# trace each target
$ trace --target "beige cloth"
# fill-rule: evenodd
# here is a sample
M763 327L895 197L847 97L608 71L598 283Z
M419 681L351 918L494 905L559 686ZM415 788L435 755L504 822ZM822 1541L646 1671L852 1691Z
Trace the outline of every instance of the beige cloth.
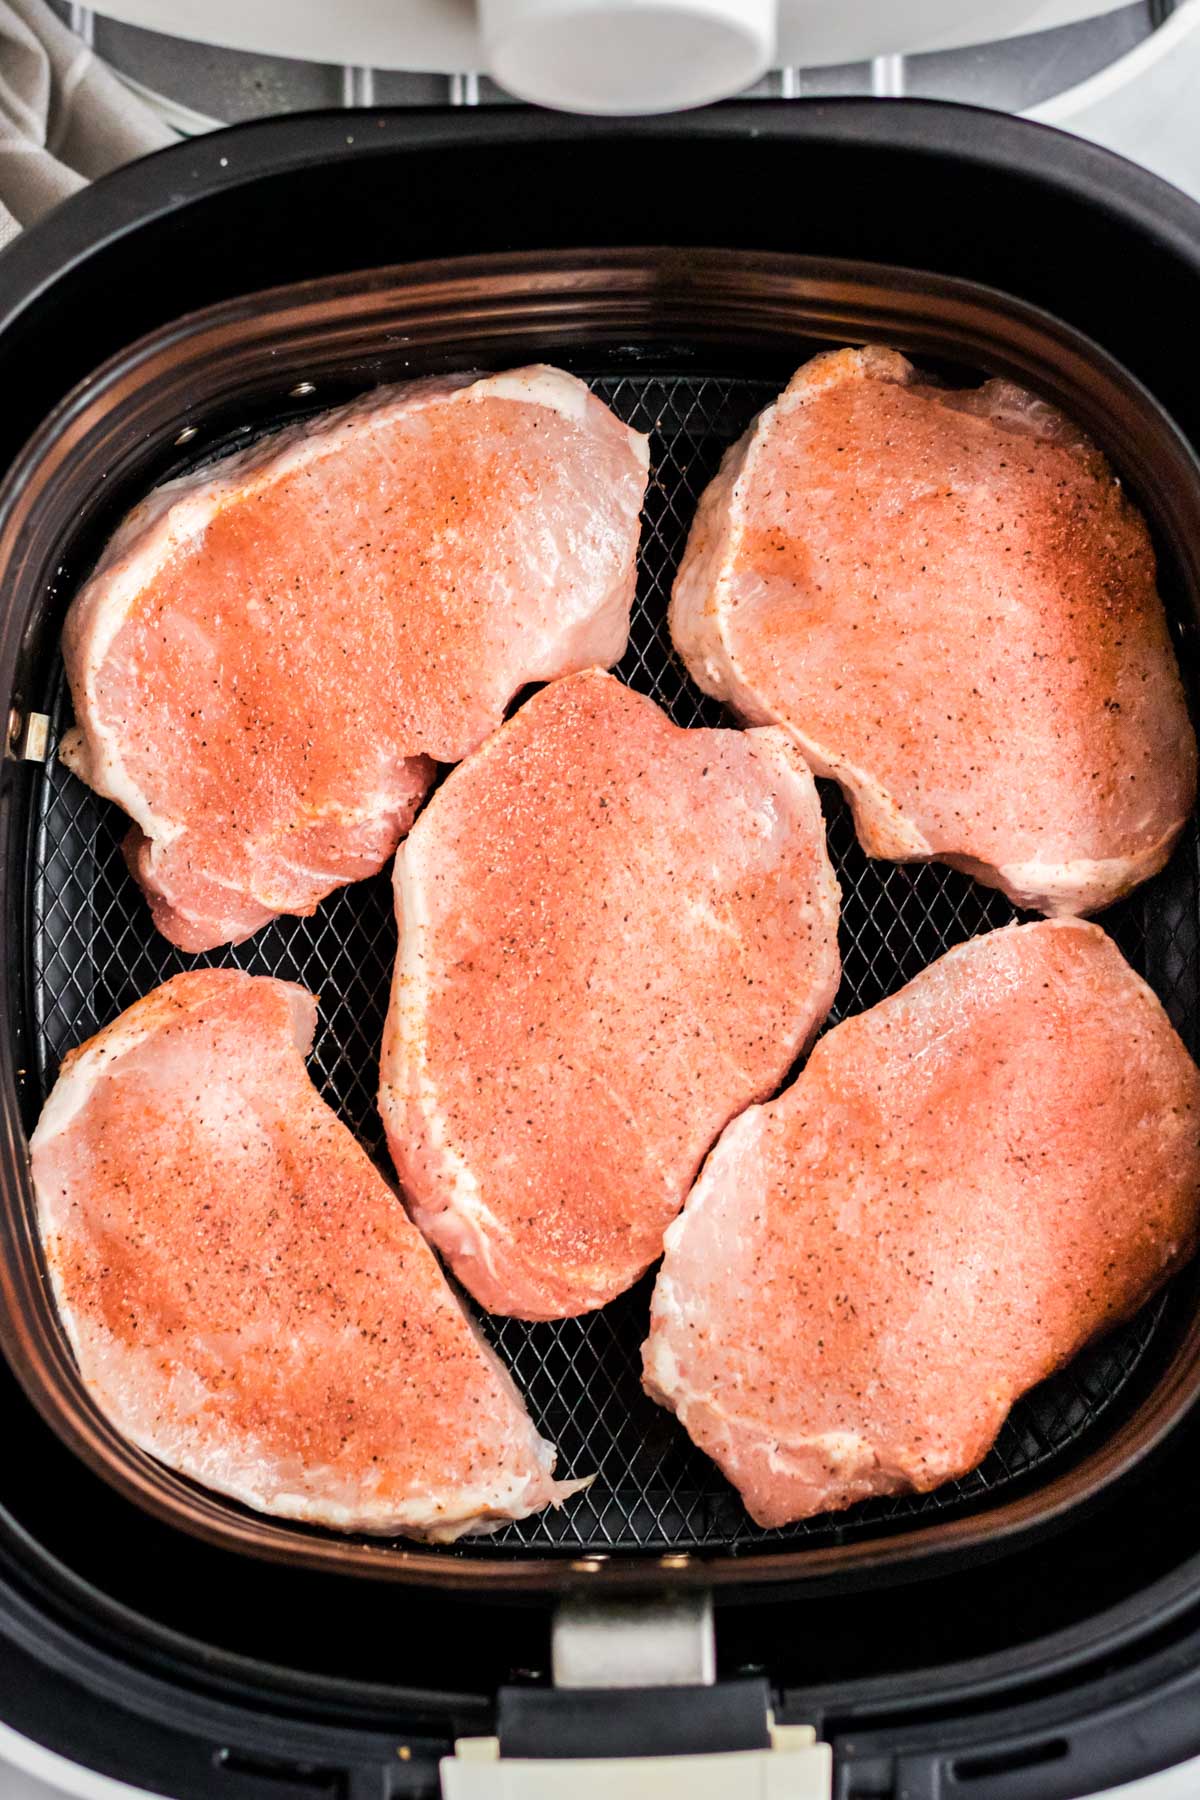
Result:
M0 0L0 247L62 199L108 171L144 153L176 141L176 134L141 100L127 90L109 68L40 0Z

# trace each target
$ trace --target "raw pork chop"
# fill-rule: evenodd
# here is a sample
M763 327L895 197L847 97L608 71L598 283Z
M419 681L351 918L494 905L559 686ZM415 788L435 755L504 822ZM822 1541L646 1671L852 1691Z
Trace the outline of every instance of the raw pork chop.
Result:
M1155 561L1146 527L1098 451L1052 407L1002 380L965 393L928 386L898 353L875 349L822 354L804 367L731 452L702 500L673 594L672 635L696 682L753 722L785 725L817 773L836 778L852 801L860 841L872 857L944 860L1001 889L1020 905L1057 915L1103 908L1162 867L1194 801L1197 753L1155 580Z
M439 789L398 856L394 880L401 940L384 1042L381 1107L410 1211L465 1285L488 1309L532 1319L570 1316L600 1306L633 1283L661 1252L662 1238L717 1131L748 1103L771 1092L824 1018L838 985L838 897L813 780L784 733L677 729L652 701L597 670L545 687Z
M736 1484L756 1522L771 1527L880 1494L927 1490L974 1467L985 1455L1015 1399L1100 1333L1130 1316L1195 1247L1200 1186L1200 1075L1151 992L1097 926L1067 921L1006 928L954 948L897 994L825 1035L798 1080L770 1105L749 1109L724 1132L667 1239L644 1356L645 1385Z
M89 1392L120 1431L164 1463L261 1511L344 1529L448 1539L529 1514L574 1490L552 1479L554 1450L537 1435L509 1375L475 1332L426 1245L361 1148L313 1089L303 1065L315 1027L316 1003L303 988L227 970L182 974L135 1005L66 1061L31 1143L42 1235L59 1308Z
M135 820L125 850L162 932L192 952L244 938L279 913L309 913L332 888L378 871L409 827L438 762L457 762L499 725L509 700L526 683L621 657L626 642L647 457L646 440L623 425L572 376L535 367L464 384L453 379L384 390L156 491L126 521L69 613L63 643L79 727L62 746L68 766Z

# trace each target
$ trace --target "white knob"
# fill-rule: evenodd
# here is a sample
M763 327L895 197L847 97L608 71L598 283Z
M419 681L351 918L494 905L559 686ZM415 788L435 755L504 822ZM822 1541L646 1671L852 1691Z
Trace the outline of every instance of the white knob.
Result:
M777 0L481 0L480 16L485 56L492 76L513 95L532 102L571 111L611 114L672 111L699 105L742 91L769 70L775 43Z

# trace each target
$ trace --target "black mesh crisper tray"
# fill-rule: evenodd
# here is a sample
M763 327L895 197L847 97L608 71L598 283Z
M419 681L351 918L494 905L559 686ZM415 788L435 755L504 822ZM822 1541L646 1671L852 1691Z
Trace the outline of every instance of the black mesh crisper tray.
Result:
M540 1430L559 1446L561 1475L596 1474L594 1486L565 1506L506 1527L485 1546L489 1557L514 1547L594 1552L764 1545L781 1549L843 1542L970 1508L1065 1455L1110 1417L1154 1336L1161 1301L1019 1402L980 1469L930 1495L876 1501L779 1531L762 1531L749 1521L735 1492L671 1417L641 1393L639 1367L652 1277L598 1313L549 1325L487 1319L485 1326L525 1394ZM35 801L32 938L38 1073L44 1096L63 1054L179 969L205 962L298 981L320 996L320 1021L311 1071L325 1097L375 1155L384 1161L383 1136L375 1105L378 1057L395 941L388 874L333 894L310 920L280 919L241 946L191 959L160 938L118 852L126 821L51 761ZM694 688L668 642L665 611L670 584L698 496L725 448L778 389L775 381L693 374L638 374L598 378L594 388L624 420L652 434L652 467L631 641L619 673L661 703L680 726L720 723L723 709ZM842 985L829 1023L874 1004L953 944L1019 916L1005 898L944 867L871 863L860 851L836 788L822 784L832 855L842 887ZM1197 860L1194 830L1161 877L1104 918L1129 960L1153 985L1195 1051ZM68 704L61 679L53 733L61 734Z

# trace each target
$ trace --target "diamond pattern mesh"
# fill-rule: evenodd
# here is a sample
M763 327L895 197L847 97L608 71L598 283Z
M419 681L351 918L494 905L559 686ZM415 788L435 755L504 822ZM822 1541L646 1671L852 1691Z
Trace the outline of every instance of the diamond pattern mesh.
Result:
M595 1474L593 1487L563 1508L508 1527L487 1542L483 1554L509 1555L520 1548L600 1551L830 1543L968 1508L1058 1458L1110 1415L1153 1336L1162 1305L1154 1305L1019 1403L981 1468L932 1495L871 1501L845 1514L766 1533L750 1523L732 1489L667 1414L644 1397L637 1377L652 1277L599 1313L551 1325L496 1319L483 1322L526 1396L540 1429L559 1446L562 1475ZM52 762L39 785L31 885L34 1018L41 1089L48 1092L61 1056L158 983L199 961L297 980L319 994L321 1020L311 1071L319 1088L373 1154L382 1157L382 1135L375 1107L376 1070L395 940L387 874L332 895L310 920L279 920L242 946L191 959L159 937L118 853L124 820ZM593 385L623 418L652 434L652 461L637 605L622 676L660 701L679 725L719 723L722 709L694 689L668 641L665 602L699 493L728 445L774 391L773 383L686 374L606 377ZM843 983L830 1022L874 1004L954 943L1016 917L1007 900L946 868L870 864L856 846L848 810L833 787L823 788L832 854L842 886ZM1194 1052L1197 946L1197 843L1193 832L1162 876L1104 920L1128 957L1152 981ZM56 736L68 715L61 682L55 710Z

